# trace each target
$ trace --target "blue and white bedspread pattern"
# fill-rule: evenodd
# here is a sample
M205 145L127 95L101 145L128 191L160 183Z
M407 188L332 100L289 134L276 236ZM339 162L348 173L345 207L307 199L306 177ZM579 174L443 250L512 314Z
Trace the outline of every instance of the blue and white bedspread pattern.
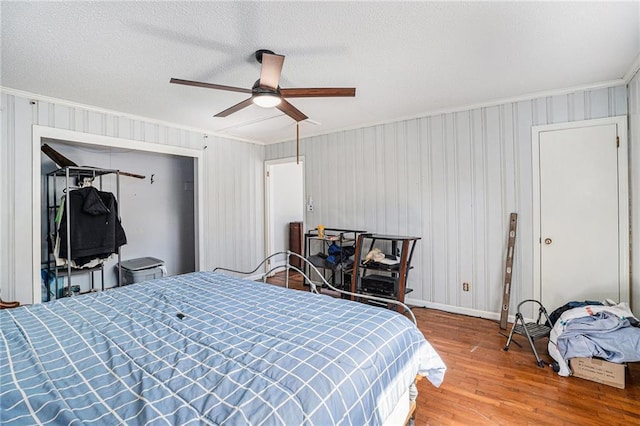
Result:
M238 279L210 272L198 272L28 307L0 311L0 423L29 424L223 424L228 425L381 424L419 371L439 386L446 367L413 323L394 312L338 299Z

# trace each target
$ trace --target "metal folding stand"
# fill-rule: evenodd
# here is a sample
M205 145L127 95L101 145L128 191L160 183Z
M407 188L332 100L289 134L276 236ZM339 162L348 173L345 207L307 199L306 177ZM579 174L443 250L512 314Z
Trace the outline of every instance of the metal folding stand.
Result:
M526 336L529 342L539 367L543 367L544 365L539 356L535 347L535 340L540 338L549 337L552 328L540 322L544 314L547 323L551 324L546 309L538 300L528 299L518 303L516 316L505 346L503 351L508 351L511 342L514 334ZM539 305L538 312L538 316L536 322L525 323L523 315L521 312L521 306L526 303L534 303Z

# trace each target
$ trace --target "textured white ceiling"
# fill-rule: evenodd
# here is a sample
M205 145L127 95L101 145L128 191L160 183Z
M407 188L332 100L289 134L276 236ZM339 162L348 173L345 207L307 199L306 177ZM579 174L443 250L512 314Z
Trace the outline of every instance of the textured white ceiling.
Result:
M246 94L168 84L171 77L250 88L259 75L260 66L253 57L255 49L266 48L286 56L281 87L357 87L356 98L318 98L290 100L312 120L301 124L302 137L509 97L590 84L622 78L640 53L640 2L628 2L252 2L1 2L1 86L165 121L265 143L293 139L296 123L278 110L252 106L223 119L213 115L246 98Z

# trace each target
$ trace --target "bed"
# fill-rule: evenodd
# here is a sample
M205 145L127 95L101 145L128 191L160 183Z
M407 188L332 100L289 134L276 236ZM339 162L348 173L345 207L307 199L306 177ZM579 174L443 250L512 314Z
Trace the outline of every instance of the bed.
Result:
M241 424L270 425L388 424L406 422L416 375L426 376L437 387L442 382L446 366L412 321L394 311L338 298L278 287L214 272L195 272L41 304L0 311L0 423L35 424Z

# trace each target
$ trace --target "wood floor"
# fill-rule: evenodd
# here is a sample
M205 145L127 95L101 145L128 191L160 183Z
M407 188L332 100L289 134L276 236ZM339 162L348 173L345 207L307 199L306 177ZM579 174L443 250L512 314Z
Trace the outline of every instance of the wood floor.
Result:
M443 359L448 368L444 382L440 388L434 388L427 379L418 382L419 395L415 423L419 425L574 425L640 425L640 363L628 364L626 376L626 389L619 389L574 377L559 377L548 365L543 368L537 367L534 356L527 342L519 339L523 347L511 344L508 352L502 351L507 339L500 334L499 322L423 308L413 308L419 328ZM536 347L544 360L550 363L551 359L547 354L546 339L537 343ZM291 288L304 289L295 280L289 283ZM284 284L281 276L271 281L278 286Z

